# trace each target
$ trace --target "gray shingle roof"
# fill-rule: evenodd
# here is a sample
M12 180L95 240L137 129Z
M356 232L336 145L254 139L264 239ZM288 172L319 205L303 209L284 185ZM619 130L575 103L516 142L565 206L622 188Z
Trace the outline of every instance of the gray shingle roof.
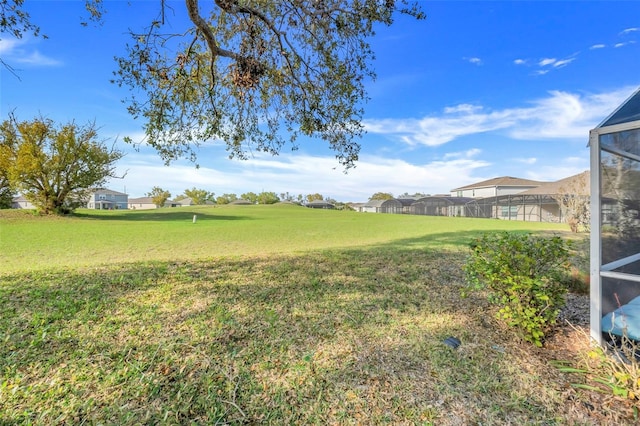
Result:
M590 171L584 171L584 172L553 182L543 184L538 187L521 192L517 195L554 195L570 193L577 195L590 195Z
M501 186L538 186L543 184L547 182L536 181L527 179L518 178L507 176L498 177L476 183L453 189L450 191L457 191L469 189L473 189L490 187Z

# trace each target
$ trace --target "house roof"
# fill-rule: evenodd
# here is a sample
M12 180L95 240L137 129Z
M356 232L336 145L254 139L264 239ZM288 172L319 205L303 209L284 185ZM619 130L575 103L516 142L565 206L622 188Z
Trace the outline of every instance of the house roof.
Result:
M532 189L520 193L517 195L554 195L570 193L577 195L584 195L586 196L590 194L590 171L584 171L584 172L553 182L546 183Z
M416 198L401 198L397 199L403 206L409 206L417 200Z
M477 200L475 198L467 197L462 197L440 196L428 196L419 199L415 203L427 203L431 201L438 201L438 200L446 202L452 205L463 205Z
M507 176L502 177L498 177L476 183L453 189L450 191L457 191L469 189L473 189L490 187L503 186L527 186L525 187L538 186L544 184L545 182L531 180L518 178Z
M249 201L244 199L237 199L235 200L230 202L229 204L238 205L248 205L253 204Z
M127 195L127 194L112 190L104 188L97 188L93 190L94 195L95 194L101 194L120 195Z
M141 197L137 198L129 198L128 201L129 203L148 204L154 204L153 201L152 197Z
M363 205L366 207L381 207L384 202L388 200L369 200Z
M182 205L193 205L193 199L190 197L184 197L186 198L181 198L173 201L173 203L178 203Z

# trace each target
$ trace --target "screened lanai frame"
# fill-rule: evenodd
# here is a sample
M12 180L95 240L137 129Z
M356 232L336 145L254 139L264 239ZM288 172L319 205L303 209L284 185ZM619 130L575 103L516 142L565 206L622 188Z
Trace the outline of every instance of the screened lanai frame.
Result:
M590 205L591 219L590 262L590 335L597 343L604 344L608 334L618 335L628 333L636 340L640 323L640 317L634 318L632 314L637 307L633 303L640 303L640 88L635 93L589 134L591 169L590 177L591 195Z

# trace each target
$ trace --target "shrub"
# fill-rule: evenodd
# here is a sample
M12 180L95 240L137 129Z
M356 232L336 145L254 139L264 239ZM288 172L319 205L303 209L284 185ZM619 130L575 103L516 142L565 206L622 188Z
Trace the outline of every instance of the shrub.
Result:
M464 268L469 286L465 291L487 289L490 301L500 306L497 317L516 329L522 338L541 347L546 332L555 323L559 312L565 302L564 298L567 288L562 284L564 272L568 268L569 250L569 243L557 236L551 237L540 237L524 234L503 232L499 234L485 234L470 243L471 254Z

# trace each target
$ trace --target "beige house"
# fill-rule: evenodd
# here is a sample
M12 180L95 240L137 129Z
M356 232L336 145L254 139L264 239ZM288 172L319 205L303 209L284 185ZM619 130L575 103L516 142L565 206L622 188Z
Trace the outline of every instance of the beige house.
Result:
M568 177L557 181L544 184L538 187L519 193L521 205L517 213L523 218L519 220L530 220L531 217L538 217L545 222L564 222L566 221L559 203L561 199L568 197L580 198L587 206L590 192L589 186L590 180L590 172L586 171L579 174Z
M531 189L535 188L545 183L543 182L506 176L491 179L450 190L450 196L455 197L484 198L515 194Z
M153 202L151 197L142 197L138 198L130 198L128 201L128 208L133 210L142 209L156 209L157 207Z
M570 198L574 203L588 203L589 191L589 171L582 173L553 182L540 182L538 186L514 193L488 197L475 200L476 213L471 216L514 220L549 222L566 222L559 200L563 200L566 205Z
M23 196L19 196L17 197L12 199L12 206L10 206L14 209L35 209L36 207L29 201Z

